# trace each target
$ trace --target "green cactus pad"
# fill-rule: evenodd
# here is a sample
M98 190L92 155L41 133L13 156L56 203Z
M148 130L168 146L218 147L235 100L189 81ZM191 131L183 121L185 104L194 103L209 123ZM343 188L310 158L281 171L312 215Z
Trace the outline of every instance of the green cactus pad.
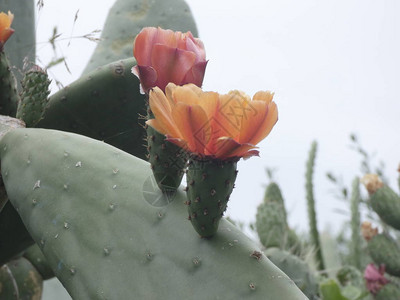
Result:
M18 99L16 80L11 70L10 64L5 52L0 50L0 115L5 115L13 117L15 116L17 108Z
M381 188L377 189L375 193L370 196L370 202L373 209L380 217L384 222L396 229L400 231L400 199L399 195L394 192L389 186L385 185Z
M189 218L194 228L201 237L211 237L217 232L220 221L227 207L230 195L232 192L237 173L237 161L204 160L200 160L196 158L190 158L186 175L187 181L187 200L186 205L188 206Z
M310 300L318 299L318 283L317 285L316 277L311 270L307 263L298 258L298 257L278 248L269 248L264 252L270 260L280 269L288 275ZM279 299L286 299L284 298L276 298Z
M120 59L124 59L132 56L134 37L145 27L160 27L166 29L177 30L185 32L190 30L194 36L197 36L197 30L190 9L184 0L117 0L109 12L106 22L102 31L101 39L83 73L86 74L98 67Z
M257 231L260 241L266 248L271 247L277 247L283 250L287 243L288 235L289 234L284 212L285 211L281 204L276 202L264 202L258 206L257 210L256 219L256 227Z
M165 136L159 133L148 125L146 129L147 135L149 162L155 179L160 189L164 192L175 192L178 187L180 186L188 158L188 154L184 150L172 143L165 140Z
M388 283L381 288L375 296L374 300L399 300L400 298L400 287L392 283Z
M396 241L392 239L392 238L385 234L376 234L372 239L368 241L368 248L370 255L376 264L384 264L386 268L386 272L392 275L396 276L400 276L400 248Z
M274 202L284 206L284 200L280 189L277 183L273 182L271 182L267 187L265 192L264 199L264 203L267 203ZM286 210L285 212L285 219L286 217Z
M42 252L37 244L35 244L31 246L24 252L23 257L25 257L36 269L40 274L44 281L54 277L54 273L48 264L47 261Z
M50 92L49 88L50 82L48 78L47 72L35 65L32 69L25 73L24 78L22 82L22 90L21 97L20 101L18 105L16 117L23 120L27 127L34 127L39 122L43 115L46 106L48 102L48 96Z
M135 62L134 58L130 58L101 67L87 75L82 77L73 83L51 96L43 117L36 127L60 130L82 134L106 142L140 158L145 159L147 152L144 141L145 132L144 125L144 117L146 113L146 107L144 95L140 94L139 85L139 80L131 73L131 69Z
M160 197L161 193L156 186L152 191L144 189L146 180L152 176L149 164L105 143L74 134L50 130L29 128L12 130L0 142L2 169L6 188L11 202L16 206L32 236L39 245L56 275L74 299L194 299L267 299L307 299L287 276L272 264L261 252L257 245L226 220L221 220L219 231L212 239L199 239L186 219L185 193L177 191L175 200L165 207L157 207L150 205L146 197ZM28 157L32 163L25 164Z
M41 298L43 286L43 280L32 264L25 258L22 257L18 259L11 261L0 268L0 299L9 300L40 300Z

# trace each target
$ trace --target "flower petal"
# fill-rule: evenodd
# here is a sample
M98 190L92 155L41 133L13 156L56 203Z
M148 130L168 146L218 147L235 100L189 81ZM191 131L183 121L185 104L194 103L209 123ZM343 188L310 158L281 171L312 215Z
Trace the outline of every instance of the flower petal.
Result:
M166 132L166 127L160 124L161 123L157 120L159 119L150 119L146 121L145 124L151 127L157 131L158 132L165 135L166 134L169 132Z
M275 94L269 91L259 91L252 97L253 101L255 100L259 100L264 101L268 103L272 102L272 100L274 95Z
M194 64L196 58L194 53L192 52L170 47L160 44L155 44L152 50L152 65L157 72L158 75L157 86L164 90L169 81L179 85L182 84L184 78L187 72L191 69Z
M268 106L267 114L262 122L253 136L248 142L255 145L257 144L267 136L268 136L278 119L278 111L275 102L271 102Z
M174 91L173 90L172 96L176 104L177 103L185 103L189 105L199 104L200 96L199 98L198 90L199 88L192 84L188 84L186 85L177 87ZM202 93L201 89L200 92Z
M241 144L234 140L234 139L227 137L222 137L215 141L216 142L215 146L215 150L214 154L216 158L223 159L234 157L239 157L250 156L258 154L258 151L253 151L249 152L249 150L253 149L256 147L254 145L246 144ZM251 155L246 155L249 154Z
M14 17L14 16L9 10L8 14L6 14L3 12L0 13L0 48L2 48L2 47L9 38L14 32L14 29L10 28L12 22Z
M188 83L192 83L196 85L197 86L201 87L203 82L205 70L207 65L208 61L201 61L199 62L194 64L192 68L185 76L182 83L184 84Z
M149 100L150 108L158 122L159 126L164 127L162 134L170 134L172 137L181 138L181 135L172 117L172 109L169 102L164 94L160 88L156 87L150 91Z
M188 147L191 152L198 153L202 154L205 146L210 138L211 130L207 116L203 109L198 105L188 105L184 103L177 103L172 112L173 119L181 134L183 139L188 142Z
M152 49L156 43L163 44L170 47L177 47L176 34L171 30L164 30L159 27L158 28L152 27L146 27L137 35L134 41L133 52L134 57L135 56L136 60L139 65L150 66L151 64L151 57Z
M141 85L141 89L145 92L148 92L151 88L155 86L157 81L157 72L150 66L143 66L137 65L132 68L132 73L137 76L140 80Z

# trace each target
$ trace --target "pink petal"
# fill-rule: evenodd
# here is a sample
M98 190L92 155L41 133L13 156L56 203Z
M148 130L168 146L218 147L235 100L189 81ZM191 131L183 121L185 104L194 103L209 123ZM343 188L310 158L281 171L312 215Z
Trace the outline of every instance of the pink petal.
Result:
M192 52L166 46L161 44L157 44L153 47L152 54L152 67L156 70L157 74L157 86L164 90L166 86L170 81L178 85L181 85L185 76L188 72L193 66L195 61L195 54Z
M157 80L157 73L155 69L153 67L149 66L144 66L138 65L132 68L132 73L138 77L139 77L141 85L141 89L145 92L147 92L152 88L156 86Z

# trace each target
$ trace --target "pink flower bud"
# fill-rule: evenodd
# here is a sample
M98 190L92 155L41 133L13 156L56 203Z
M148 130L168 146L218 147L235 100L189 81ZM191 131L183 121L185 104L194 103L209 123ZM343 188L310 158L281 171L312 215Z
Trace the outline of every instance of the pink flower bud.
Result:
M200 87L202 84L206 66L207 64L204 46L201 40L193 37L192 32L183 33L178 31L166 30L160 28L150 27L146 27L135 38L133 50L133 54L138 64L131 71L140 79L142 91L147 92L152 88L157 86L164 92L166 85L170 82L180 85L192 83Z
M367 288L371 293L375 295L382 287L388 283L390 283L388 279L384 277L385 270L385 266L384 265L380 265L378 270L375 265L371 263L372 264L368 264L364 272L364 277L366 281Z

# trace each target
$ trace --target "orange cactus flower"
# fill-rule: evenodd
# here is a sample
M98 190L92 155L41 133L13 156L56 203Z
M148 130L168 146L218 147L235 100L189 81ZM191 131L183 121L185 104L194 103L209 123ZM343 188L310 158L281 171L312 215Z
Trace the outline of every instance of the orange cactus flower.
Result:
M15 31L11 28L10 27L14 17L14 16L9 10L8 14L7 14L3 12L0 13L0 50L1 50L8 39L14 32Z
M201 40L193 37L191 32L182 33L178 31L166 30L160 28L150 27L146 27L135 38L133 49L133 54L138 64L131 71L140 79L142 91L147 92L152 88L157 86L163 91L168 83L172 82L178 85L182 85L188 83L192 83L198 86L202 85L205 69L207 64L204 46Z
M194 84L179 86L171 83L166 86L165 94L157 87L150 91L149 103L155 119L147 120L147 124L166 136L167 140L174 143L199 157L223 160L233 158L248 157L259 154L255 145L268 135L277 121L278 117L277 107L273 100L273 93L266 91L257 92L252 99L241 91L232 91L227 94L221 95L215 92L204 92Z

